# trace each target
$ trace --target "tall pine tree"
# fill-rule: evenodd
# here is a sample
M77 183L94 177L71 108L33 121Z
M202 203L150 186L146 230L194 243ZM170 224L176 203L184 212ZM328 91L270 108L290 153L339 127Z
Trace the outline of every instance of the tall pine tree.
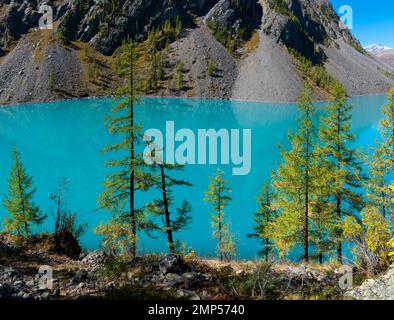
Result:
M212 236L218 239L218 251L220 260L224 259L226 255L226 251L228 243L230 233L229 228L225 220L225 216L224 209L232 199L230 195L232 191L230 187L228 186L228 182L223 178L225 173L222 170L218 169L214 176L210 177L211 181L205 194L204 201L211 204L212 208L211 216Z
M309 250L310 240L310 218L313 205L316 179L318 178L318 169L316 166L316 149L317 131L313 123L313 118L316 111L311 99L311 93L309 88L305 88L299 97L298 106L300 114L298 121L299 127L297 133L290 133L291 147L291 151L282 151L284 163L280 165L277 171L274 175L275 199L273 207L281 210L280 215L274 222L271 230L274 241L282 253L286 252L296 245L303 244L303 256L305 261L308 261L310 256Z
M123 222L126 216L131 224L130 254L135 257L137 250L137 229L143 229L146 220L143 216L144 212L142 208L136 208L135 197L137 191L145 191L151 186L152 178L146 169L146 165L143 159L142 153L138 153L136 149L137 145L141 143L142 139L141 126L136 124L134 111L136 98L135 93L135 79L134 72L136 56L133 43L134 42L130 41L122 45L117 56L117 66L119 75L124 79L125 83L118 91L118 103L112 110L112 115L108 117L107 122L109 133L117 137L120 141L105 148L105 153L114 153L118 155L117 159L109 160L106 165L113 170L107 175L104 185L105 191L99 196L99 203L100 207L117 212Z
M360 189L363 177L362 176L361 164L359 160L357 151L351 147L354 137L351 131L351 115L352 107L348 102L346 91L342 85L336 83L332 93L333 99L326 107L326 115L322 120L322 125L319 134L322 144L321 152L325 160L325 165L328 169L330 173L330 180L326 182L330 189L328 192L330 200L329 202L333 207L336 217L336 235L337 259L339 263L342 263L342 220L344 216L350 216L357 212L360 212L363 206L363 198Z
M16 231L18 235L29 237L31 233L31 224L41 224L46 217L46 216L41 213L38 207L34 204L33 199L36 189L33 182L33 178L27 173L18 151L16 147L14 147L12 154L13 163L8 181L8 194L4 199L3 203L8 212L8 216L5 217L4 221L5 231Z

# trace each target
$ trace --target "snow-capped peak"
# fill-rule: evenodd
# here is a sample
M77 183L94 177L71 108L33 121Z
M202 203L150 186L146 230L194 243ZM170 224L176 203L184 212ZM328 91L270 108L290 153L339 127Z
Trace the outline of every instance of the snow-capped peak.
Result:
M373 45L366 46L364 49L369 52L373 54L379 54L393 49L387 46L385 46L378 44L371 44Z

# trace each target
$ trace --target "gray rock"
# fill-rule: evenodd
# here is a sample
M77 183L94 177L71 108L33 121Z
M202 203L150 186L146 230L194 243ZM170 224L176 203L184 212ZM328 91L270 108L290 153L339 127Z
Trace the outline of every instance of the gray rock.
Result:
M181 274L185 267L184 262L181 257L180 255L172 254L167 254L160 260L159 265L159 269L162 274L165 275L168 273L174 273Z
M171 288L173 287L184 283L184 278L181 276L177 274L173 273L169 273L165 275L161 284L159 285L166 288Z
M182 276L184 280L185 286L187 289L191 289L192 288L196 285L197 279L197 274L193 272L186 272L188 273L183 273Z
M365 281L362 285L349 291L345 293L345 297L349 299L364 300L394 300L394 264L386 273L379 277L375 279L369 279Z

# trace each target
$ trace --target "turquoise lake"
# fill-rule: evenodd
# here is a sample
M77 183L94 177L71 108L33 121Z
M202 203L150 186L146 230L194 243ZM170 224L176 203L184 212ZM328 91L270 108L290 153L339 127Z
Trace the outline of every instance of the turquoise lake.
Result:
M81 240L86 248L92 249L100 247L100 238L92 233L92 228L110 217L110 213L98 208L97 197L102 192L102 183L108 170L104 165L106 157L99 152L114 139L107 131L103 123L104 116L109 114L114 103L112 99L84 99L38 104L30 104L0 108L0 198L7 193L7 179L11 165L11 152L13 145L17 146L28 171L33 177L37 189L35 200L42 210L48 214L48 218L39 231L53 231L52 205L49 200L49 196L56 188L60 176L70 180L67 196L70 209L79 213L80 220L89 224L89 229ZM245 176L231 176L232 165L219 166L226 172L226 178L233 190L233 200L226 210L226 216L231 222L231 228L236 235L239 258L254 258L259 250L259 242L246 236L253 230L253 214L257 208L256 198L263 184L281 160L278 145L289 146L287 136L289 129L296 128L297 107L293 104L275 104L233 101L217 101L193 99L159 98L143 98L136 108L137 122L143 123L144 129L153 128L164 129L166 121L175 121L175 129L188 128L196 132L200 129L252 129L252 165L250 174ZM216 243L211 237L209 206L203 202L204 193L209 182L208 177L214 173L217 167L212 165L188 165L180 175L194 185L174 191L174 195L179 203L185 198L192 204L194 221L190 228L174 235L176 239L183 240L199 254L205 256L211 256L215 254ZM350 103L354 106L352 124L352 128L356 136L355 146L367 148L378 136L379 122L382 116L380 110L386 102L386 97L382 96L351 97ZM164 235L158 239L151 239L141 233L139 251L166 251L166 240ZM138 202L142 204L157 196L154 192L139 194ZM0 202L0 220L5 216L5 210Z

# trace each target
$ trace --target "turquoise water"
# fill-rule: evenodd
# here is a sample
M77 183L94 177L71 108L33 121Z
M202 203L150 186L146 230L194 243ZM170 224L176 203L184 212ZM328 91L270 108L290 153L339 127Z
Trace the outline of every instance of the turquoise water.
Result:
M80 220L89 224L88 232L81 238L85 247L91 249L99 247L101 239L90 231L93 227L110 216L108 212L98 209L97 197L102 190L101 184L108 169L104 167L105 158L99 151L113 140L103 125L104 116L108 114L114 103L111 99L85 99L39 104L32 104L0 108L0 196L3 197L7 189L6 181L11 165L10 153L14 144L18 147L29 173L33 176L37 190L35 201L49 216L41 230L53 231L52 207L48 196L56 187L59 177L67 178L70 182L67 194L70 208L80 214ZM225 211L237 238L238 258L253 258L259 249L258 241L246 237L253 229L253 212L257 209L256 198L261 187L280 161L278 143L288 147L287 133L289 129L296 127L297 108L292 104L275 104L229 101L215 101L192 99L154 98L144 98L136 109L137 121L142 122L145 128L155 128L164 129L166 121L175 121L175 129L188 128L197 133L197 129L252 129L252 168L250 174L245 176L231 176L232 165L220 167L226 172L229 183L233 190L233 200ZM186 197L193 206L194 221L191 228L176 234L175 238L183 240L195 249L199 255L214 256L216 243L211 238L209 207L202 201L208 182L208 177L216 170L217 166L209 165L189 165L181 174L184 178L193 183L192 187L175 190L174 194L180 203ZM353 119L353 129L357 137L356 146L366 147L373 144L378 135L377 131L381 117L380 107L387 102L385 96L352 97L351 102L354 106ZM166 238L151 239L141 234L140 249L144 251L166 251ZM139 195L139 202L143 203L157 196L154 192ZM4 209L0 203L0 219L4 217Z

